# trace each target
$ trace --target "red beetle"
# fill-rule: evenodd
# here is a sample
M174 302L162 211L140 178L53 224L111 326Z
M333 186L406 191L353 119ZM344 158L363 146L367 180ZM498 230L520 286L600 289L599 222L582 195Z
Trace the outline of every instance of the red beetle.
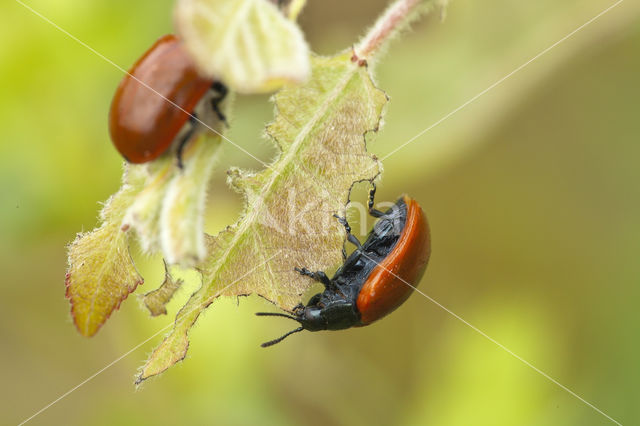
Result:
M364 244L360 244L356 237L351 234L349 225L344 218L338 218L346 228L348 240L357 246L356 250L349 256L331 279L322 271L312 272L304 268L294 270L324 284L326 290L313 296L306 305L298 305L289 315L278 313L256 313L261 316L282 316L299 322L301 326L277 339L262 344L263 348L278 343L291 334L303 331L337 330L367 325L382 318L396 309L408 298L424 274L430 255L430 231L424 212L416 201L406 196L401 197L386 213L374 209L375 184L370 192L369 203L369 213L379 219Z
M226 95L226 87L220 83L201 77L198 73L192 60L179 39L173 35L165 35L158 40L135 64L121 82L115 93L111 106L109 120L109 128L112 140L116 148L126 160L132 163L144 163L155 159L164 153L172 146L174 141L178 141L177 152L179 165L182 165L181 154L185 144L203 127L198 115L206 122L211 120L211 112L215 113L219 119L225 121L219 109L219 104Z

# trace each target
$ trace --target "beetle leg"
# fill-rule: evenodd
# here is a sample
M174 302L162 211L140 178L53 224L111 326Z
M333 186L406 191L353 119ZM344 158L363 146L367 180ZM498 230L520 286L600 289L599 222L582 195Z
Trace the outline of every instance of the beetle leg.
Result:
M322 271L311 272L306 268L297 268L297 267L293 269L304 276L307 276L325 285L325 287L329 287L331 284L331 282L327 275Z
M362 246L360 242L351 232L351 228L346 218L342 217L337 216L339 215L334 214L333 216L338 219L338 222L344 226L347 233L347 240L353 244L358 248L361 248Z
M374 204L374 200L376 191L377 188L375 183L373 182L372 181L372 186L369 192L368 209L370 215L374 217L379 218L384 216L386 215L382 212L378 210L373 208Z
M293 315L297 316L301 316L305 308L305 306L301 303L300 303L294 307L291 312Z
M176 154L178 162L178 166L180 169L184 169L183 159L182 154L183 156L183 151L186 144L190 141L194 134L197 127L197 117L195 114L191 114L189 121L190 128L184 135L181 139L178 146Z
M220 109L220 103L224 100L228 93L227 87L223 84L219 82L214 82L212 86L211 85L211 90L215 92L215 96L211 97L211 106L213 110L221 121L225 124L226 127L229 127L225 116Z

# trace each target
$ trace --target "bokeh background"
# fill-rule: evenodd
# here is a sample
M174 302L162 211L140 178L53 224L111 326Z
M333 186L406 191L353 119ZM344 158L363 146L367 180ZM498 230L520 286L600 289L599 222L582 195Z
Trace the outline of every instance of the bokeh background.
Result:
M433 231L433 258L420 288L428 295L623 424L640 424L640 262L640 4L628 0L387 159L378 200L391 200L404 191L418 199L427 211ZM289 322L254 318L253 312L271 307L259 298L217 301L192 330L188 359L136 391L132 377L161 337L155 337L32 420L32 425L326 425L604 425L613 423L427 299L416 293L399 311L371 327L332 333L302 333L267 351L257 345L289 329ZM12 0L0 4L0 271L0 424L19 423L165 326L196 284L192 279L169 307L169 317L151 319L132 296L93 339L81 338L71 323L64 294L65 246L79 231L94 228L99 204L119 187L121 160L109 142L106 114L121 72ZM534 1L456 0L449 6L446 21L431 16L394 44L376 70L377 83L391 96L385 127L369 149L382 157L614 3L610 0ZM27 4L126 69L158 36L172 31L171 0L94 0L89 2L29 0ZM327 54L350 46L385 6L385 1L311 0L300 21L314 50ZM238 98L230 138L263 160L273 158L273 147L259 137L273 107L264 96ZM257 169L260 164L227 145L212 183L207 229L212 233L233 222L241 207L239 198L224 183L224 170L231 165ZM136 257L147 282L137 292L150 291L162 280L159 260ZM357 187L355 199L365 199L365 187Z

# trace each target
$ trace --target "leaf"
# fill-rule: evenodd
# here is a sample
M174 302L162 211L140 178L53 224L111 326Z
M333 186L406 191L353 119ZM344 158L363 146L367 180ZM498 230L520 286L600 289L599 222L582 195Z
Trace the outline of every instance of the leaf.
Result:
M169 153L152 162L140 165L127 165L121 189L107 201L101 213L101 225L93 231L79 234L69 248L69 266L66 278L66 296L70 300L72 317L79 332L86 336L93 336L110 316L137 286L145 281L137 272L129 253L129 234L135 229L145 252L153 253L161 249L170 263L192 265L205 257L207 248L204 240L203 219L207 188L221 140L220 136L208 133L189 143L184 153L184 169L175 167L174 153Z
M271 1L261 0L178 0L175 13L177 31L182 38L201 72L214 79L223 81L231 90L241 93L261 93L273 91L288 83L299 83L305 81L310 74L309 50L302 33L296 24L284 16ZM296 2L296 7L301 7L300 2Z
M124 227L130 228L138 234L138 239L143 250L149 254L160 251L160 207L167 191L168 186L174 174L172 159L168 156L163 156L150 163L141 165L128 165L128 169L138 171L144 178L142 185L143 189L135 196L127 210L122 222Z
M72 317L79 332L86 337L93 336L110 316L136 287L144 281L137 271L129 254L128 243L128 232L120 226L126 209L140 189L141 180L139 176L125 173L123 187L107 201L101 213L101 226L93 231L79 234L69 248L69 266L66 276L66 297L70 300ZM127 183L128 179L134 183Z
M184 282L180 279L174 279L171 274L165 261L165 279L159 288L145 294L142 298L143 302L152 316L167 315L166 305Z
M131 168L144 168L146 175L144 189L137 196L127 211L123 223L137 232L143 249L149 253L161 252L168 264L178 264L185 267L191 267L203 260L206 255L206 247L204 239L204 211L209 180L220 148L221 136L208 131L190 142L183 155L184 168L180 169L175 166L175 156L166 155L148 164L131 166Z
M66 294L72 305L71 312L78 330L85 336L93 336L114 311L143 280L136 270L129 253L129 231L135 230L143 250L150 254L162 251L164 257L172 264L191 266L205 258L207 249L204 237L204 209L208 184L221 143L221 134L203 128L197 137L188 143L183 153L183 168L177 167L174 149L151 162L138 165L126 164L122 188L106 203L101 215L101 226L91 232L79 234L69 248L69 266L66 278ZM216 119L211 125L220 130L224 123ZM228 104L221 106L225 112Z
M178 264L185 267L191 267L203 260L207 254L204 236L204 214L207 191L213 167L217 158L222 138L218 135L206 134L191 143L190 151L184 161L184 169L173 177L167 188L160 215L160 232L162 252L168 264Z
M177 315L173 330L153 353L141 372L136 383L160 373L185 357L188 346L188 332L202 311L221 295L241 295L257 293L286 310L300 302L301 295L313 283L295 272L293 268L302 266L315 270L329 269L340 263L345 233L332 214L344 215L353 182L376 179L382 169L375 157L366 152L365 134L377 130L387 98L383 92L375 87L366 68L351 61L351 51L333 58L312 58L312 78L303 86L287 86L274 97L277 113L275 120L266 130L282 151L268 169L256 174L235 170L230 171L230 183L246 200L245 213L238 222L215 237L207 237L209 252L206 262L200 265L204 282Z

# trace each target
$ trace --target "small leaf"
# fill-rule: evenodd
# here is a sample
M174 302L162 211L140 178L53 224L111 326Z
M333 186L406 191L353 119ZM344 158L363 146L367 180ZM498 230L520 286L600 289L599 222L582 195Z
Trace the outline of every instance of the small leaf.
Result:
M160 251L169 264L178 264L185 267L191 267L206 257L206 247L204 239L204 211L209 180L221 145L221 136L207 131L189 143L183 155L183 168L179 169L175 164L174 154L166 155L148 164L130 166L146 176L143 190L137 196L127 211L123 223L137 232L143 250L151 254Z
M162 205L160 216L160 233L162 252L168 264L178 264L185 267L191 267L204 259L207 253L204 236L204 214L207 191L211 175L219 150L222 139L219 135L206 134L191 142L190 152L186 153L182 172L176 174L168 185Z
M262 93L276 90L286 83L298 83L307 80L310 71L308 47L300 30L296 24L284 16L271 1L261 0L178 0L175 13L177 30L201 71L205 75L225 83L231 90L242 93Z
M146 253L150 254L160 251L160 216L161 206L169 185L175 173L172 156L163 156L149 163L140 165L128 165L130 170L134 170L139 174L144 177L143 188L136 196L127 210L123 222L123 226L130 228L138 234L138 239L142 248Z
M79 234L69 248L69 266L66 278L66 295L71 300L73 320L81 334L88 336L94 335L111 314L143 280L137 272L129 253L129 231L135 230L143 249L150 254L161 250L170 263L191 266L203 259L206 254L206 246L204 238L204 210L207 188L221 140L221 134L203 129L200 134L187 144L183 153L183 169L176 166L175 148L151 162L137 165L126 164L122 187L105 205L101 213L101 226L91 232ZM220 129L224 124L218 119L212 122L214 127Z
M313 270L327 270L340 263L345 231L332 215L344 215L353 182L376 179L381 168L375 157L366 152L365 134L377 130L387 96L375 87L366 69L351 61L352 52L329 58L313 58L312 63L312 77L305 85L286 87L275 96L277 116L267 130L282 152L267 170L254 174L232 169L229 179L233 187L242 193L246 201L245 213L237 223L215 237L208 237L209 255L202 265L203 283L178 314L173 330L153 353L138 378L138 382L160 373L185 357L188 346L188 332L202 311L219 296L257 293L287 310L300 302L301 296L313 283L293 271L295 267L306 267Z
M120 191L108 200L101 213L102 225L93 231L79 234L69 248L69 266L66 276L66 297L70 300L72 317L79 332L85 336L93 336L111 314L143 280L136 270L129 253L128 244L128 232L122 229L121 223L124 212L140 189L141 178L133 174L125 173L124 183ZM126 183L129 178L133 183Z
M175 293L181 286L184 282L182 280L173 278L165 261L165 279L159 288L145 294L142 298L145 305L150 312L152 316L167 315L166 305L171 299Z

